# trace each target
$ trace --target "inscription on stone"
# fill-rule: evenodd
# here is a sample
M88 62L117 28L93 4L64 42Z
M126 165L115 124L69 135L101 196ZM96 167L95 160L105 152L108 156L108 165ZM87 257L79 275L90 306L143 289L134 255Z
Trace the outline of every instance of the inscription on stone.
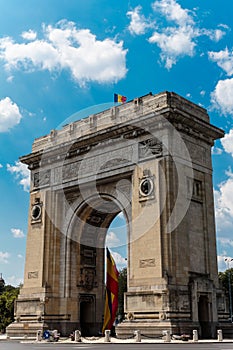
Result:
M154 267L155 265L155 259L151 258L153 259L141 259L139 262L139 267L141 268Z

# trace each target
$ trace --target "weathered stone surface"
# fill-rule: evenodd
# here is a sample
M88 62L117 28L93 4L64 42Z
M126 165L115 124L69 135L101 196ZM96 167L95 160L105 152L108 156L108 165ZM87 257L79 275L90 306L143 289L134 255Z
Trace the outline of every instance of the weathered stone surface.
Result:
M16 321L7 328L8 335L30 333L47 327L57 329L65 336L79 327L83 334L97 334L102 328L104 296L104 246L107 229L116 215L122 211L126 217L128 233L128 290L125 296L125 313L133 317L119 325L117 331L119 335L129 335L134 330L141 330L142 334L160 334L165 329L177 333L191 332L197 328L202 336L215 336L217 325L227 317L225 298L218 284L212 181L211 148L215 140L223 136L223 131L210 124L208 115L204 109L173 93L165 92L157 95L150 94L65 126L62 130L52 130L50 135L34 140L32 153L21 158L22 162L28 164L32 174L28 233L24 285L16 302Z

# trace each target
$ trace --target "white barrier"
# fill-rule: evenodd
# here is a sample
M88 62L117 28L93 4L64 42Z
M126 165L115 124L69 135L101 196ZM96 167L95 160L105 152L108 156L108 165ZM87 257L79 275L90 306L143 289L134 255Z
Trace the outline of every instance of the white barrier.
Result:
M105 330L105 335L104 342L110 342L110 330Z
M218 329L220 330L217 330L217 335L218 341L221 341L219 342L223 341L223 335L222 330Z
M163 334L165 337L164 338L164 342L171 342L171 338L170 331L169 330L165 330L164 332L163 330Z
M42 339L42 334L41 330L38 330L36 334L36 341L40 342Z
M136 337L135 340L137 342L141 342L141 334L140 330L137 330L134 332Z
M77 342L81 342L81 332L79 330L75 330L74 337L74 341Z
M196 342L198 341L198 331L197 330L193 330L193 341Z

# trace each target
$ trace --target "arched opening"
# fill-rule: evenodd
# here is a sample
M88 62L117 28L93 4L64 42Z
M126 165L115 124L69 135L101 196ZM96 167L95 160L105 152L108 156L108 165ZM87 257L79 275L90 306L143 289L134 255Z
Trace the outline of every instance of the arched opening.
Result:
M105 246L109 248L111 251L117 267L118 271L126 267L127 268L128 255L128 251L127 226L126 220L124 215L121 211L113 220L110 225L108 229L105 242Z
M72 315L73 321L76 326L81 328L83 335L99 335L102 329L104 313L105 271L105 249L106 243L112 251L119 269L124 268L127 264L127 247L128 225L127 212L116 199L108 195L103 195L97 198L94 197L79 206L75 212L70 223L67 236L66 251L66 272L65 295L72 305Z
M119 273L118 286L118 308L116 316L116 320L115 325L123 321L124 317L124 293L127 292L127 278L128 256L128 248L127 225L126 220L122 212L118 214L109 227L106 237L105 246L109 249L114 260ZM105 262L105 269L106 267L106 260ZM105 275L106 277L106 270Z

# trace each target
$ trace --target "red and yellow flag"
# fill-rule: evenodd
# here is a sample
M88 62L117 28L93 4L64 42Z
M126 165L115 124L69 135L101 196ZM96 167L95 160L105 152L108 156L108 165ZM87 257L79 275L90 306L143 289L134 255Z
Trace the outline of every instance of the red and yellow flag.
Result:
M106 249L107 261L107 276L106 283L105 300L104 317L104 321L102 330L103 334L106 329L111 330L112 327L115 320L116 315L118 306L118 279L119 273L116 267L115 261L114 260L107 247Z

